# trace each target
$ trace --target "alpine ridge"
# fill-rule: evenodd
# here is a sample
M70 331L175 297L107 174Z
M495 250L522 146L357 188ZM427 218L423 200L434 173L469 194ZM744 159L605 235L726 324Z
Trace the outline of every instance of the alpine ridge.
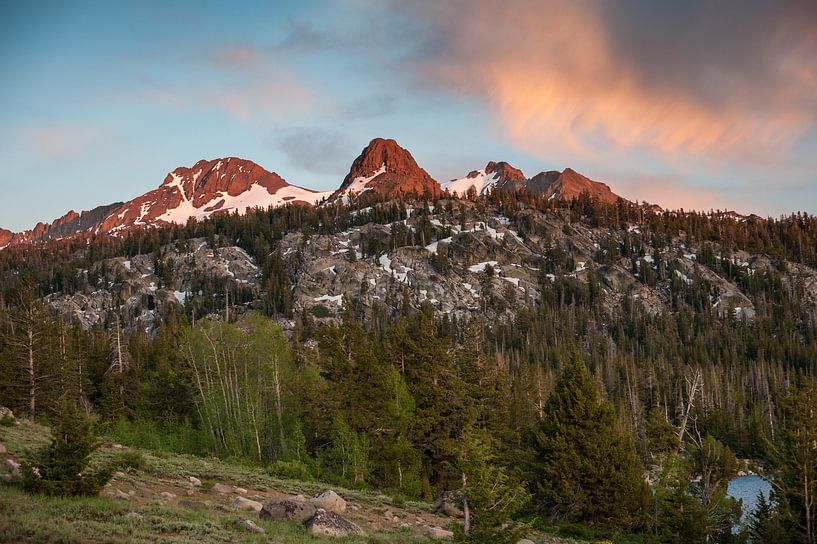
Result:
M160 187L132 200L109 214L100 225L101 232L114 232L136 226L163 224L185 224L190 218L203 219L213 214L237 211L241 214L254 207L280 206L287 203L316 204L326 194L289 184L276 173L268 171L251 161L237 158L225 158L207 161L203 159L190 168L180 167L169 173Z
M288 183L284 178L249 160L233 157L197 161L192 167L178 167L167 175L160 186L129 201L105 205L81 212L71 211L50 223L39 223L32 229L17 233L0 228L0 249L10 245L37 242L75 236L89 236L97 234L119 235L131 229L175 224L182 225L191 219L201 220L219 213L244 213L254 207L275 207L287 204L313 205L361 202L378 198L406 195L435 198L445 191L464 197L472 191L479 195L496 190L514 191L526 190L552 198L571 199L585 193L605 202L615 202L619 197L604 183L593 181L569 168L562 171L546 171L529 178L519 169L504 161L490 161L481 169L472 171L462 178L439 183L418 165L412 154L393 139L374 138L354 161L339 188L335 191L321 192Z

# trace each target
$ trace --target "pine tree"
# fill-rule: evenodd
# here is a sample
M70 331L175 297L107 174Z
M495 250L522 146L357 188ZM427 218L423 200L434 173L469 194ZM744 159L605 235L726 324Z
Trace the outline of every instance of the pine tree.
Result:
M592 378L576 352L566 365L545 407L544 414L534 433L535 460L533 470L536 479L532 482L535 493L534 503L537 509L555 521L581 522L596 525L627 528L636 526L642 521L645 507L649 501L649 493L643 475L643 469L637 456L631 439L616 431L616 419L612 405L600 397Z
M30 491L59 496L88 495L96 495L111 477L111 468L106 468L90 473L86 471L90 455L99 447L93 423L73 402L63 400L52 430L53 439L50 445L39 451L32 463L24 465L24 487Z
M817 541L817 380L810 378L802 378L794 391L782 403L781 427L778 436L770 448L775 477L772 482L780 499L780 509L782 521L791 541L813 544Z
M512 521L511 517L529 502L530 495L522 482L516 480L496 457L490 436L484 431L474 429L464 432L458 454L458 464L461 474L465 518L463 527L457 527L457 541L478 544L515 544L523 534L527 527Z

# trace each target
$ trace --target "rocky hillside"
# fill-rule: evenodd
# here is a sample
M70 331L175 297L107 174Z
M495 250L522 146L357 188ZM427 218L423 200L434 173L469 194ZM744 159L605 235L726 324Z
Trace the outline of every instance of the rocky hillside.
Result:
M284 233L271 249L278 257L295 313L307 312L319 320L337 318L350 302L367 315L380 310L392 312L407 303L416 308L427 302L440 312L459 317L481 315L497 319L514 317L517 311L562 285L584 285L602 291L603 306L614 315L625 302L633 302L651 314L674 311L674 300L685 293L706 297L711 311L723 316L752 320L763 299L751 293L748 278L782 269L765 255L736 251L723 258L718 244L689 243L683 234L664 242L636 223L621 229L593 227L588 222L572 221L566 208L543 212L524 208L512 219L480 202L454 200L436 207L406 209L406 219L384 223L373 219L388 203L352 212L357 225L339 232L307 235L297 229ZM189 314L240 312L249 308L262 308L268 287L256 260L232 241L217 236L211 239L197 238L165 246L158 253L106 259L76 273L88 279L87 286L73 293L50 295L51 306L80 320L87 327L99 320L109 321L117 307L127 324L150 330L170 307L187 308ZM817 305L817 270L801 264L785 263L782 277L787 289L803 288L805 304ZM452 212L454 205L464 207L459 213Z

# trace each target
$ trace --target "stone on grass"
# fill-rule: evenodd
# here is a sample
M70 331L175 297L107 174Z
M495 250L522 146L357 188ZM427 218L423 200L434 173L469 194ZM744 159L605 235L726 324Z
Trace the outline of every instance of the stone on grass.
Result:
M435 539L452 538L454 532L437 527L425 526L422 532L427 536Z
M260 512L263 507L262 503L239 496L234 499L232 506L233 510L247 510L251 511Z
M457 491L442 491L439 495L435 504L435 510L449 517L458 518L464 518L464 513L460 506L462 503L462 493Z
M316 514L316 508L312 503L294 498L282 498L280 499L274 499L266 503L261 510L259 515L261 519L277 521L295 521L304 522Z
M0 443L0 454L3 454L7 453L7 450L4 444Z
M114 489L112 493L112 497L119 500L128 500L131 498L129 494L122 491L118 489Z
M322 509L318 509L313 517L306 522L306 526L309 532L314 536L345 537L351 535L357 535L362 534L362 530L355 524L336 513Z
M172 499L176 497L176 495L172 493L167 491L164 491L160 493L160 496L166 499Z
M238 494L245 495L249 492L248 491L247 489L235 486L233 486L233 492L237 493Z
M190 484L195 487L200 487L202 484L201 480L197 478L194 476L190 476L189 479Z
M332 490L327 490L313 497L312 502L316 507L331 512L341 514L346 512L346 501L335 492Z
M215 492L220 493L232 493L232 487L228 485L220 483L216 483L212 488Z
M10 472L13 477L21 477L22 475L20 464L11 458L7 458L4 463L7 470Z
M245 531L259 534L263 534L266 532L264 528L260 527L251 520L248 519L244 520L237 519L232 522L233 528Z
M4 406L0 406L0 419L6 419L13 420L16 418L15 417L12 410Z

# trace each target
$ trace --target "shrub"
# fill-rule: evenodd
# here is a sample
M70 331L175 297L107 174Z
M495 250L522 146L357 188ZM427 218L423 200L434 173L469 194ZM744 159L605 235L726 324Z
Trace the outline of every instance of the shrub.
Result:
M140 451L123 451L117 453L113 458L111 462L111 466L117 469L131 471L144 470L147 466L147 459Z
M308 465L300 461L278 461L268 466L267 471L270 475L276 478L285 479L305 481L313 481L314 477Z
M95 472L86 472L90 454L99 446L93 422L73 404L65 402L62 406L52 431L53 438L50 445L39 450L32 461L23 465L23 487L30 491L58 496L96 495L109 480L112 472L110 466Z

